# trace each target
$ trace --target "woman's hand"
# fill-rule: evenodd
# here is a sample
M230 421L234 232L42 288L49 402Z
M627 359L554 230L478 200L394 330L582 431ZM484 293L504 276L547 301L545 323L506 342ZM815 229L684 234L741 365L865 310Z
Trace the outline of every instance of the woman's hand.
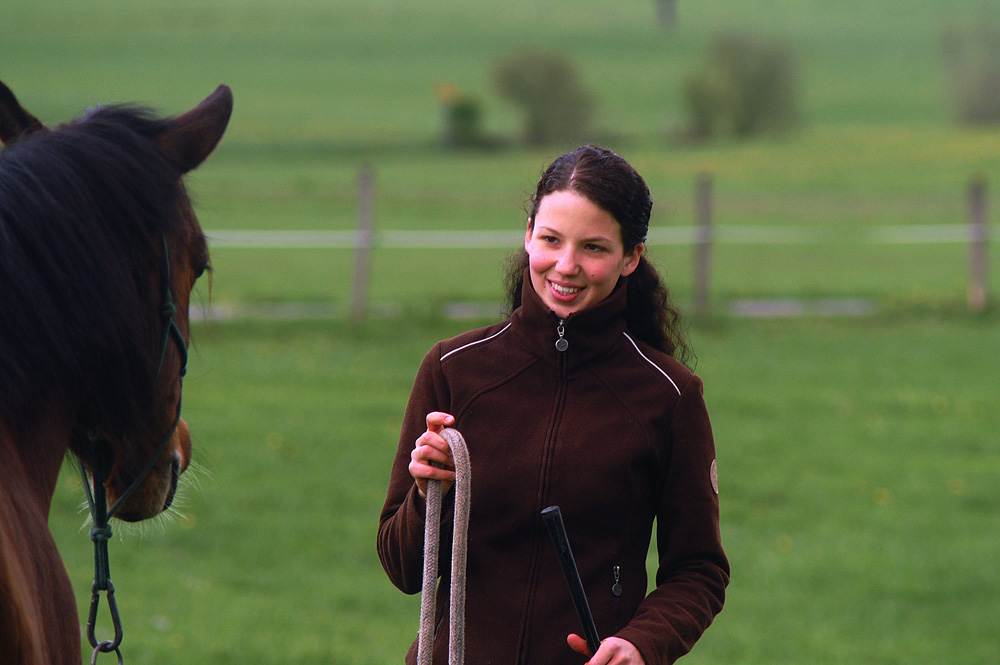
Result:
M635 646L626 640L614 637L610 637L602 641L597 653L591 657L586 665L645 665L644 661ZM592 656L585 639L575 634L570 634L567 639L569 646L575 651L586 656Z
M454 462L449 445L439 433L446 427L453 425L455 420L452 415L441 412L432 412L426 415L427 430L416 441L415 447L411 454L411 461L408 468L416 483L421 497L426 497L427 481L431 479L442 481L442 494L447 493L455 479Z

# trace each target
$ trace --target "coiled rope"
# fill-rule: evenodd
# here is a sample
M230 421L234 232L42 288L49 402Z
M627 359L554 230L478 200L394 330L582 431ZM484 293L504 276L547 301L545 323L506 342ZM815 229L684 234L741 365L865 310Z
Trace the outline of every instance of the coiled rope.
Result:
M445 427L440 434L450 446L456 470L454 521L451 566L451 579L449 613L449 665L464 665L465 611L465 590L471 473L468 452L465 440L457 430ZM423 580L417 659L418 665L432 665L435 621L435 600L437 581L441 523L442 481L429 479L426 494L426 507Z

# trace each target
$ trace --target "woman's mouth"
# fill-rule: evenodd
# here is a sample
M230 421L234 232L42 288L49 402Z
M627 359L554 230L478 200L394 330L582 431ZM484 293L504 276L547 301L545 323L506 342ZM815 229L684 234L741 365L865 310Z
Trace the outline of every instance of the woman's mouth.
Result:
M564 297L571 297L583 290L583 287L562 285L558 284L554 282L550 282L552 290Z

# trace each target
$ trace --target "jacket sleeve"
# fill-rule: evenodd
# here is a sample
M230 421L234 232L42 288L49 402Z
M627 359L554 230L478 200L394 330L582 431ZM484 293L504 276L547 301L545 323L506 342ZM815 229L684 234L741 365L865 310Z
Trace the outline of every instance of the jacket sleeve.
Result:
M669 665L689 651L722 608L730 575L730 567L721 543L714 442L700 378L692 375L680 396L670 425L668 463L657 509L657 534L658 564L655 589L643 600L632 620L617 636L628 640L636 646L647 665Z
M426 429L426 415L433 411L449 411L448 391L440 367L440 345L436 345L425 357L418 371L402 423L398 448L391 470L386 500L381 513L377 539L377 549L381 563L392 583L405 593L418 593L422 586L425 505L408 470L410 455L416 440Z

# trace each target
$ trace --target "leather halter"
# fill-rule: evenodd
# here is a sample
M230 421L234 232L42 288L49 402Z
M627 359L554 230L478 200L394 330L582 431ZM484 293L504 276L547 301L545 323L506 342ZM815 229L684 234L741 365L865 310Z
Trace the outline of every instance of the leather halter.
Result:
M93 490L86 470L81 461L80 468L92 520L90 536L95 548L95 572L87 631L89 641L94 650L91 663L95 665L99 653L115 652L120 665L124 662L119 648L123 634L114 594L114 586L110 579L108 544L112 531L109 521L142 484L173 438L180 420L181 400L179 396L175 420L172 427L140 473L109 509L107 503L105 483L110 471L108 462L97 443L103 439L100 434L88 431L87 435L92 444L93 454ZM187 344L174 318L177 312L173 300L170 283L170 266L169 253L165 236L163 236L164 260L161 318L163 330L157 373L157 380L162 371L168 345L171 338L175 340L181 359L181 365L178 379L182 387L188 359L188 349ZM115 634L114 640L98 642L95 636L96 617L102 591L106 591Z

